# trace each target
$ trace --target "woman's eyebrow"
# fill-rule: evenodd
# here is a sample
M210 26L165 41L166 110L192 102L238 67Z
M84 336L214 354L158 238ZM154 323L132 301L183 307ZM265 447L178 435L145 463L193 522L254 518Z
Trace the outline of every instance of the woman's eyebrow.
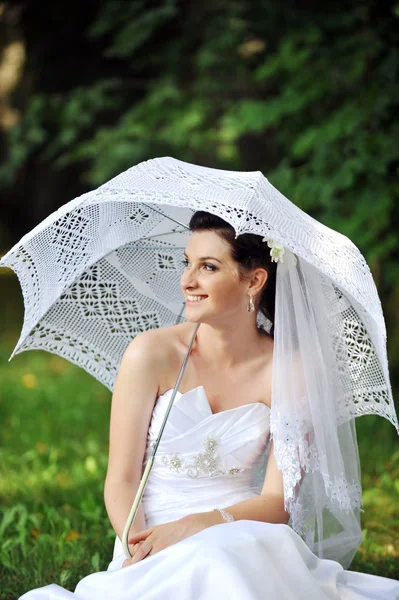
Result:
M223 263L218 259L214 257L210 256L206 256L204 257L199 258L200 261L206 260L210 259L215 260L221 264ZM188 257L185 251L184 254L184 255L187 259Z

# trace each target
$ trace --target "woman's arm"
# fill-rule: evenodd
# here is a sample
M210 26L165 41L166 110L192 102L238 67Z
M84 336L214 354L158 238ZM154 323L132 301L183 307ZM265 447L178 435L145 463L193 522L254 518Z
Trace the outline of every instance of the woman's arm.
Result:
M117 535L120 539L142 476L142 468L146 447L148 430L155 401L158 394L158 378L162 364L162 348L159 332L154 330L141 333L130 343L123 356L113 391L110 424L109 456L108 467L104 489L105 504L110 521ZM143 530L146 526L143 508L141 504L131 529L131 533Z
M134 499L138 486L134 486L130 483L113 481L107 480L104 489L104 499L109 519L117 536L122 540L122 533ZM142 504L140 504L138 511L130 530L131 534L146 529L146 524L144 512Z
M134 564L149 555L155 553L199 532L208 527L225 522L219 511L212 510L206 512L190 514L174 521L150 528L134 534L128 539L131 544L141 543L141 547L137 548L132 557L124 562L123 566ZM282 474L277 468L272 441L264 483L261 494L225 508L228 512L232 514L235 520L254 520L266 522L287 524L290 516L284 509L284 498Z
M284 509L284 493L282 472L278 470L276 460L274 453L274 442L272 439L269 455L264 483L260 495L223 508L233 516L235 520L254 520L273 523L280 523L287 524L289 519L289 514ZM213 511L199 514L211 525L225 522L219 511ZM196 515L190 515L195 519Z

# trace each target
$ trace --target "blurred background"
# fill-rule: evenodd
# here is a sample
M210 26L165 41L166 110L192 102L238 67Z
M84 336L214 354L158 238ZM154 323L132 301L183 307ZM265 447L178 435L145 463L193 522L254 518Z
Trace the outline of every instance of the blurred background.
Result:
M0 256L56 208L140 161L166 155L201 165L236 170L261 170L274 186L314 218L350 237L368 260L381 300L387 325L390 372L396 401L399 393L399 120L399 1L341 0L319 2L315 0L202 0L71 0L67 2L0 2ZM11 270L0 269L0 559L1 599L14 598L28 589L56 581L73 591L78 579L94 570L105 569L110 559L114 537L105 512L102 493L107 457L110 393L85 372L57 356L37 351L23 353L8 361L23 325L23 301L18 281ZM364 494L363 543L351 568L399 578L399 447L394 427L380 417L366 416L357 420Z

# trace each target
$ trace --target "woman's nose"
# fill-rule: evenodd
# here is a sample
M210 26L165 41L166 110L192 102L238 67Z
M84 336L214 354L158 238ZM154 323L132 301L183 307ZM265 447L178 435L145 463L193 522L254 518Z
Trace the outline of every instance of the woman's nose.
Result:
M196 271L190 267L186 267L181 277L181 285L184 287L195 287L197 282L196 281Z

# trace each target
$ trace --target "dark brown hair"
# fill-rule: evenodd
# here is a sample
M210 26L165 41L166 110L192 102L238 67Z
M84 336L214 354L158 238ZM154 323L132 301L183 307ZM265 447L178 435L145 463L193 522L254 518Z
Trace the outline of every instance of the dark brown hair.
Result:
M189 223L189 228L192 232L204 230L214 231L224 240L228 243L231 249L231 256L237 264L241 280L244 280L250 270L261 267L267 271L268 275L267 281L261 291L258 307L259 311L273 324L268 334L273 338L274 334L275 299L276 283L276 275L277 263L271 261L270 250L266 242L262 242L262 236L249 233L242 234L235 238L236 233L233 227L221 218L213 214L203 211L196 211L192 216Z

